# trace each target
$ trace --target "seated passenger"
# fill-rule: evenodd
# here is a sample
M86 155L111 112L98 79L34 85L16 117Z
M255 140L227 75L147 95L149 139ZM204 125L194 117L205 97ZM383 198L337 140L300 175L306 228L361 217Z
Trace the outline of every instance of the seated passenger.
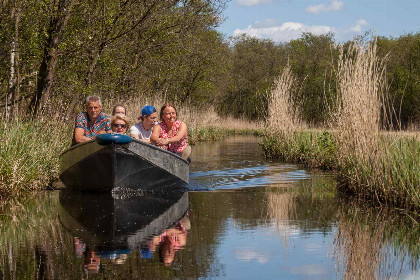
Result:
M116 114L116 115L112 117L111 122L112 132L113 132L121 134L126 134L127 131L130 124L129 121L125 115L121 114Z
M121 114L126 115L126 108L122 105L119 104L115 105L112 112L112 116L115 116L117 114Z
M157 112L154 106L147 105L142 108L141 112L141 116L138 118L142 120L130 127L130 136L137 139L141 140L145 142L150 143L150 138L152 134L153 128L157 122Z
M187 145L187 125L177 119L177 112L175 106L169 103L164 105L161 109L160 114L160 118L161 122L154 127L151 139L151 143L169 151L177 154L183 158L187 160L191 152L191 147Z
M82 112L76 116L75 127L73 136L72 145L73 145L95 139L96 136L100 134L112 132L110 122L110 117L101 111L102 110L100 97L96 96L88 96L86 99L86 112Z

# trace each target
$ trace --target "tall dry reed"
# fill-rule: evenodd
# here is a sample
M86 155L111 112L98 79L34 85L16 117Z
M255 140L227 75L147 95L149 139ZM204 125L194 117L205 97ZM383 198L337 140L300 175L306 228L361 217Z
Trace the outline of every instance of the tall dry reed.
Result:
M241 133L252 133L262 131L263 127L263 123L243 119L239 119L231 117L223 117L218 114L213 106L209 105L193 105L187 102L181 103L174 101L169 101L165 98L160 96L151 97L140 96L120 102L111 100L104 102L104 112L111 112L114 105L119 103L124 105L127 110L127 114L131 120L132 123L139 122L138 117L140 116L141 108L146 105L151 105L155 107L159 115L161 106L169 102L175 105L177 109L179 119L187 124L190 142L194 143L198 141L211 140L215 140L230 134Z
M352 154L357 158L367 162L371 160L376 156L373 152L378 149L378 143L380 136L380 121L381 107L380 94L384 87L385 79L385 67L382 61L377 56L376 51L376 44L361 45L357 42L353 42L347 49L341 48L340 53L337 70L338 89L340 101L336 117L337 131L335 137L340 149L340 153L346 156L338 159L347 161L347 155Z
M268 115L266 121L266 134L272 134L279 135L286 138L291 138L300 126L300 121L296 116L293 109L292 98L296 85L296 80L289 66L284 68L282 74L277 79L273 88L270 93L270 97L268 101Z
M283 70L282 74L277 78L269 95L268 104L268 112L265 125L265 136L262 142L262 147L267 157L279 159L283 161L295 162L299 162L300 155L301 143L306 141L306 139L301 139L301 133L304 127L303 123L298 112L295 108L292 99L296 92L297 81L291 70L290 66L286 66Z
M364 45L355 42L346 49L342 48L340 54L337 71L337 78L341 102L336 115L336 128L334 136L337 144L337 162L341 177L348 189L359 194L373 198L380 202L416 209L420 209L420 160L418 155L420 151L420 143L414 139L404 138L403 140L381 135L381 114L386 86L385 61L377 56L376 42Z

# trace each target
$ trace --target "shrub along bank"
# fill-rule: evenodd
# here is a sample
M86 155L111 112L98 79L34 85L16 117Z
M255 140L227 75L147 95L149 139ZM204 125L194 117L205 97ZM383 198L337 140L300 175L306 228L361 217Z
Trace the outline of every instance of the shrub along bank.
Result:
M352 154L345 154L338 147L333 133L326 131L307 131L303 132L297 132L291 137L286 139L280 135L264 135L261 145L266 155L270 158L290 162L299 163L311 168L327 169L337 171L341 190L353 192L382 203L405 208L419 212L420 206L420 136L404 136L404 134L383 134L379 142L379 149L373 152L367 161L359 159Z

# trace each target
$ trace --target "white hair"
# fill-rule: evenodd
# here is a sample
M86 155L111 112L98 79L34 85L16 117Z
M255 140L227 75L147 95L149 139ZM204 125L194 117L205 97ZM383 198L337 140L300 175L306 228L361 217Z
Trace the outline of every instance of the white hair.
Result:
M90 104L88 103L90 102L94 102L99 101L99 104L102 108L101 100L99 96L93 95L91 95L87 97L86 100L86 105Z

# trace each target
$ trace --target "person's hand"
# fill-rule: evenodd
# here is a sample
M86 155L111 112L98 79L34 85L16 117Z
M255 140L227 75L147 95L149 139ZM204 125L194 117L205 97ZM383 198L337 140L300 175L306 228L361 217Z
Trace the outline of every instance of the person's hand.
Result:
M160 146L164 146L169 144L169 143L168 139L164 138L159 138L157 142L158 145Z

